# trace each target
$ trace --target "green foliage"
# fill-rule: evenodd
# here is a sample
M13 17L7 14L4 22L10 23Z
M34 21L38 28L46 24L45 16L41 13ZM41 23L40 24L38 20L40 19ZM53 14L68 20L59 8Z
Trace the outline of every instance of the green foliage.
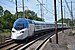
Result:
M25 10L25 18L31 19L32 20L43 21L45 20L40 18L39 18L35 12L30 10ZM24 17L23 14L23 12L18 12L18 16L20 17Z
M0 10L3 10L3 8L4 7L0 6Z
M6 11L5 9L4 14L2 17L4 22L3 23L3 29L11 29L12 27L13 22L12 24L13 21L12 20L14 19L12 14L7 10Z
M0 6L0 15L3 15L3 8L4 7Z
M8 10L5 10L4 13L5 14L0 17L0 30L4 31L6 29L11 29L15 20L17 19L14 14L13 16Z
M23 17L23 12L18 12L18 17ZM15 13L15 15L16 15L16 14Z
M70 26L74 25L74 24L71 19L67 18L68 19L64 18L63 21L65 23ZM56 22L61 23L62 23L62 20L60 19Z

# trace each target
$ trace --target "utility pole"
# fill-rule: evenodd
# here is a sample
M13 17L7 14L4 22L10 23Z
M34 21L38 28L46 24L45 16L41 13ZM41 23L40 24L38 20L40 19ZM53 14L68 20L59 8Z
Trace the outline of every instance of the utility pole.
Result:
M43 5L45 5L43 1L43 0L42 1L42 19L44 19L44 14Z
M23 12L23 18L25 18L24 7L24 0L22 0Z
M39 3L40 7L41 17L43 21L44 14L43 9L43 5L46 5L44 4L43 4L43 0L42 1L42 2L39 2L39 0L37 0L40 4Z
M64 5L64 17L62 18L66 18L66 14L65 11L66 13L65 7ZM69 19L68 21L67 24L68 22L67 26L69 27Z
M63 26L63 11L62 4L62 0L61 1L61 13L62 25L62 33L64 33Z
M15 0L16 4L16 16L18 19L18 15L17 4L17 0Z
M72 31L73 29L73 16L72 5L72 0L71 2L71 11L72 23Z
M56 44L58 44L58 37L57 26L57 17L56 6L56 0L54 0L54 7L55 13L54 11L55 15L55 28L56 40Z
M43 16L42 9L42 4L40 4L40 8L41 14L41 18L43 18L43 17L42 14Z
M27 11L29 11L28 7L26 6L27 7L26 16L27 20L29 17L27 13Z
M26 12L24 10L23 15L24 16L28 19L29 17L27 15L27 11L29 10L28 6L24 6L26 8L27 8ZM23 8L23 6L21 6L19 7L17 8ZM24 13L24 12L25 12L25 13ZM26 15L25 14L26 13Z
M72 3L75 3L75 2L70 1L72 2L68 2L65 0L67 6L71 16L72 20L72 31L73 29L73 14L72 7ZM71 11L68 5L68 3L71 3Z
M43 11L43 7L44 3L43 5L43 0L42 1L40 4L40 8L41 14L42 21L44 16Z
M66 16L65 11L66 13L65 7L64 5L64 17L63 18L67 17Z

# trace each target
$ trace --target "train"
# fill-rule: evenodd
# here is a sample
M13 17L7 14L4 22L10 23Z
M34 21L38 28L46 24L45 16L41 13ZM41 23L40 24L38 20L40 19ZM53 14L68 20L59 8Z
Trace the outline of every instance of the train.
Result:
M51 31L49 30L54 29L55 29L55 23L51 23L39 21L27 19L25 18L19 18L14 22L13 27L11 33L11 39L18 40L22 40L28 37L34 36L36 34L41 34L37 32ZM62 28L62 24L61 23L57 23L58 27L58 28ZM65 23L63 23L63 28L66 28L67 26L67 24Z

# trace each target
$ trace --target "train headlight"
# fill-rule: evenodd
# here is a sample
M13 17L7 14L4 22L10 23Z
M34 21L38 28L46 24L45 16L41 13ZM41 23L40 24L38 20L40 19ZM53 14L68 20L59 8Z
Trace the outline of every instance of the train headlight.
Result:
M16 31L11 31L14 33Z
M24 31L23 31L19 33L24 33Z

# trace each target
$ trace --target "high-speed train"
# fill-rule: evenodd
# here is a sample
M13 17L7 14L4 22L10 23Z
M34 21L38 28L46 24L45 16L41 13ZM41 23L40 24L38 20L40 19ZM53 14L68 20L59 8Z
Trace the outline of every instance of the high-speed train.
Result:
M17 40L22 40L35 34L38 34L33 32L42 32L47 31L51 29L54 29L55 28L55 24L53 23L43 22L39 21L31 20L24 18L19 18L14 22L13 27L11 33L12 31L11 38ZM62 28L62 24L60 23L56 24L58 25L58 28ZM65 22L63 25L64 28L68 26L67 25Z

